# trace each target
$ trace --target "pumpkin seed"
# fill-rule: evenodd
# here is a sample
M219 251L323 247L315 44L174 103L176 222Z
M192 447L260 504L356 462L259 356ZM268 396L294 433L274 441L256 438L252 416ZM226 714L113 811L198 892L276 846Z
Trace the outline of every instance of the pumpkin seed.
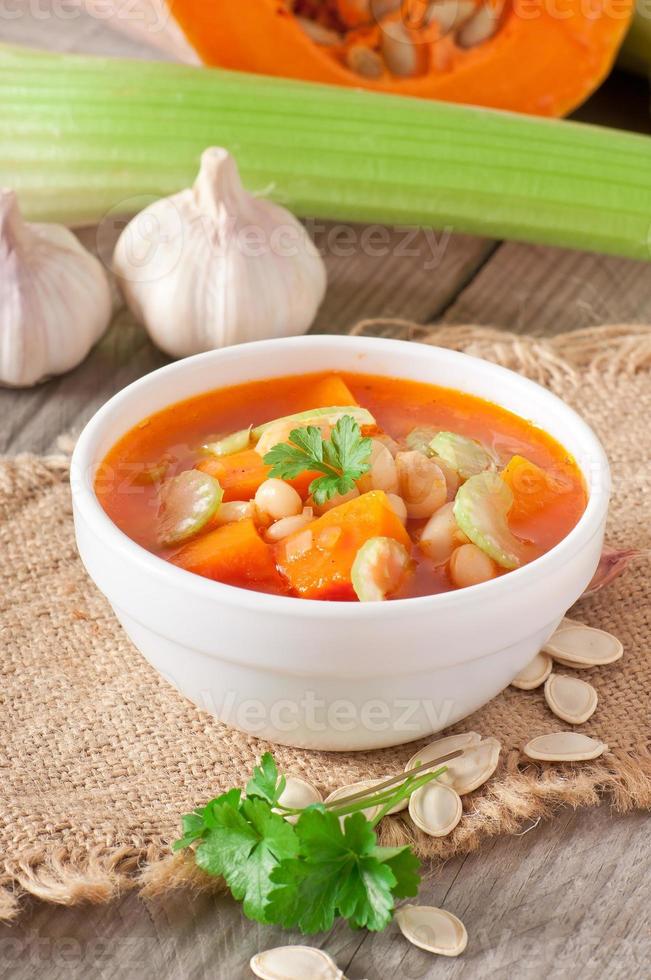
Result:
M250 960L250 967L253 973L262 980L323 980L345 980L344 975L330 956L322 950L306 946L288 946L271 949L257 954Z
M546 702L553 713L563 720L571 724L581 724L589 719L597 708L598 697L596 690L588 683L573 677L555 674L551 674L545 684L544 694Z
M331 799L339 799L353 795L358 792L372 790L381 783L386 781L390 777L383 777L379 779L367 780L352 784L335 791L326 799L326 803L331 802ZM408 799L403 799L388 811L386 815L393 815L406 809L408 805ZM367 815L368 819L372 819L379 812L380 806L369 808L363 812Z
M401 7L402 0L371 0L370 7L372 17L375 21L379 21L389 14L394 12Z
M501 10L488 6L483 6L478 9L477 13L459 28L456 37L456 42L459 47L466 48L471 48L490 40L498 30L501 14Z
M381 40L381 50L388 70L394 75L400 77L409 77L418 74L419 66L418 52L410 37L409 33L403 24L399 22L389 22L383 26Z
M623 646L617 638L606 631L581 625L568 626L562 625L542 649L556 659L561 659L566 665L587 667L611 664L621 658L623 654Z
M521 690L532 690L538 687L545 682L551 673L552 669L552 658L545 653L539 652L533 659L514 679L510 685Z
M593 664L580 664L570 660L555 656L553 658L553 662L561 666L575 670L587 670L592 669Z
M448 835L460 821L462 814L462 802L460 796L452 787L440 782L432 781L414 792L409 799L409 814L413 823L425 833L434 837L443 837Z
M325 803L330 804L336 801L355 794L364 790L370 790L377 784L378 780L365 780L341 787L334 791L326 798ZM380 811L381 806L372 806L361 811L370 822L374 819ZM347 815L340 817L340 823L343 827L345 819Z
M401 932L413 945L435 954L452 957L460 955L466 949L468 938L465 927L459 919L448 911L434 907L406 905L397 910L395 917Z
M595 759L608 749L607 745L582 733L574 732L559 732L536 737L526 744L523 751L529 758L539 761L559 762L564 761L583 761Z
M492 776L498 764L501 746L498 740L494 738L487 738L475 745L468 747L462 756L454 759L447 763L447 770L440 778L441 782L453 787L459 795L467 794L480 786Z
M318 790L309 782L297 776L289 775L286 778L286 786L279 798L279 803L286 807L294 809L303 809L313 804L322 802L322 797ZM286 816L287 821L293 824L297 822L299 815Z
M351 46L346 53L346 62L348 67L354 72L366 78L375 79L380 78L384 73L384 64L382 59L378 53L365 45L357 44Z
M434 20L438 25L440 34L444 35L461 26L475 12L475 4L470 0L441 0L431 5L426 15L426 21L429 25Z
M424 764L439 757L444 756L459 749L465 749L481 742L481 734L471 731L441 738L433 742L421 749L409 759L405 767L406 772L420 764Z
M298 24L308 37L314 42L319 45L330 46L336 45L342 41L342 36L336 32L322 25L315 21L297 15L296 20Z

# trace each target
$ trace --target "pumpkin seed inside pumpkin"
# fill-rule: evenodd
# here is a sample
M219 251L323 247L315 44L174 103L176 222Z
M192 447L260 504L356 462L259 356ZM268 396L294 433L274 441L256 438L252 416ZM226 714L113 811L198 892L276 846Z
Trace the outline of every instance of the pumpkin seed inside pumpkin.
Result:
M344 975L330 956L322 950L306 946L287 946L267 950L257 954L250 960L250 967L253 973L262 980L311 980L345 980Z
M440 0L431 4L426 14L426 20L428 24L435 20L442 36L459 27L472 16L475 10L475 4L470 0Z
M514 679L511 683L511 686L521 690L532 690L538 687L545 682L551 673L552 669L552 660L550 656L540 651L534 658Z
M537 761L559 762L564 761L586 761L594 759L603 754L609 748L606 744L582 733L574 732L560 732L536 737L526 744L523 750L528 757Z
M476 14L464 23L459 29L456 36L456 44L462 48L473 48L490 40L498 30L502 10L485 5L479 8Z
M346 63L349 68L356 73L366 78L373 79L379 79L384 73L384 64L380 55L374 50L362 44L353 44L346 52Z
M297 15L296 20L301 28L312 41L319 45L326 46L332 46L342 42L342 36L335 31L328 28L313 20Z
M398 77L409 77L419 74L419 61L418 52L405 26L399 22L390 22L383 26L381 37L381 50L386 66L391 73Z
M596 709L598 701L597 691L590 684L577 678L561 675L551 674L545 683L544 696L549 707L556 716L571 724L581 724L589 719Z
M623 654L623 645L616 637L606 631L585 626L566 626L562 625L550 639L543 649L555 659L560 658L567 665L583 667L606 665L613 663L620 659Z
M434 781L414 791L409 800L409 815L414 824L425 833L434 837L445 837L458 825L462 815L462 802L460 796L452 787L440 782Z
M466 948L468 939L467 932L462 922L451 913L434 907L406 905L397 910L395 917L402 934L414 945L431 953L452 957L460 955Z

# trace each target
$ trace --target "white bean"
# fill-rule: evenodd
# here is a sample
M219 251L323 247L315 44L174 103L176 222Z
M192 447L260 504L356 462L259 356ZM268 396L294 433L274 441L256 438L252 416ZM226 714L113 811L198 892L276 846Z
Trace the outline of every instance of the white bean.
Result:
M276 521L280 519L297 515L301 513L303 506L302 499L296 490L283 480L271 478L263 482L258 489L254 498L256 507L261 514L269 517Z
M411 519L428 518L447 501L447 486L444 474L435 462L418 451L399 452L395 459L398 475L401 495L406 504L408 515Z
M315 512L320 516L340 505L360 496L360 492L355 486L352 490L342 495L337 494L321 505L314 505Z
M387 498L391 508L403 523L406 524L408 516L405 502L399 495L392 493L388 493Z
M223 526L223 525L254 517L255 515L255 505L253 501L231 501L226 503L222 503L217 513L211 522L211 526Z
M278 542L300 530L313 521L313 512L311 508L305 508L302 514L283 518L270 526L266 531L265 536L268 541L273 542Z
M449 575L454 585L459 588L475 585L492 579L497 576L497 567L493 560L474 544L469 543L461 546L454 551L449 562Z
M445 504L433 514L423 530L419 543L420 550L429 558L437 564L443 564L450 558L454 550L469 540L458 526L454 516L454 503L450 502Z
M399 488L397 470L395 461L389 449L379 440L373 439L370 461L370 470L357 481L357 485L361 494L373 490L382 490L388 493L397 493Z

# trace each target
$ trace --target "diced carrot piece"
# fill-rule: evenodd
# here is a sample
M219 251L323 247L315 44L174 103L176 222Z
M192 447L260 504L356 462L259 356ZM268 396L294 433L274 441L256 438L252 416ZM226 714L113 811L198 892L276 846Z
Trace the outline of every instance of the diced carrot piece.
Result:
M546 509L557 502L560 494L566 493L566 487L552 475L521 455L514 455L500 475L512 491L514 502L508 516L509 522L515 524L525 521Z
M391 507L385 493L381 491L372 491L336 507L277 545L275 550L278 567L295 593L304 598L321 599L356 599L351 580L351 569L358 550L370 538L381 536L394 538L411 551L411 541L403 525Z
M348 406L355 406L359 404L346 384L340 377L334 375L327 377L316 383L306 398L304 406L295 410L299 411L320 408Z
M171 557L170 561L179 566L202 576L232 585L276 593L287 593L286 586L276 567L272 549L261 538L252 520L247 519L227 525L193 539Z
M209 457L199 463L197 468L218 480L224 492L223 502L238 500L251 500L259 487L268 477L271 468L265 464L261 456L254 449L241 452L222 457ZM303 498L307 498L310 482L321 474L313 473L303 473L293 480L288 481L299 493Z

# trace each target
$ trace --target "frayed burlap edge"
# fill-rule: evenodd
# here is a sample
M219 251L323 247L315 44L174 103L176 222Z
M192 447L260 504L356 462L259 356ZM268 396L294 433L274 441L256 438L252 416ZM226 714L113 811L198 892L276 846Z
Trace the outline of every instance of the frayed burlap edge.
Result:
M378 832L383 845L411 844L419 857L436 859L474 851L488 838L521 832L527 824L548 818L562 805L576 809L608 801L620 814L638 808L651 810L651 754L646 745L639 745L635 760L610 751L591 764L541 767L519 763L518 753L512 753L499 782L486 784L480 796L464 798L464 818L446 841L425 836L403 817L386 818ZM186 854L171 854L169 840L150 840L128 846L115 841L91 852L44 845L33 850L18 863L0 862L0 921L10 922L20 914L21 900L27 895L61 906L105 903L136 888L144 898L155 899L180 888L192 893L224 891L224 883L205 875ZM541 383L561 380L572 385L580 383L581 370L589 366L604 377L648 369L651 365L651 326L625 324L589 328L547 339L513 335L499 329L469 325L455 326L429 326L398 319L377 319L358 322L351 334L383 334L454 349L492 360L526 374ZM55 472L65 473L73 439L58 442L59 454L43 460Z

